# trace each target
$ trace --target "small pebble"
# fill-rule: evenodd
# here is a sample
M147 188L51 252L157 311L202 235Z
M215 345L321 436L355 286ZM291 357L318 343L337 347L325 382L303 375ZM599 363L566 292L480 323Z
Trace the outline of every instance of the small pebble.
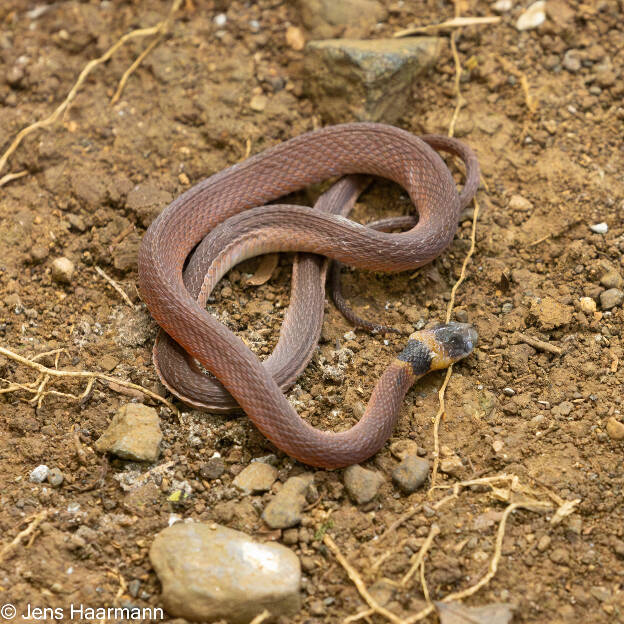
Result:
M265 492L269 490L277 478L278 472L276 468L266 463L258 462L250 464L239 473L233 481L233 485L244 493L248 494Z
M602 277L600 281L601 285L608 289L615 288L621 288L624 282L621 276L617 271L613 270L608 272L604 275Z
M263 511L262 517L268 526L274 529L293 527L301 522L303 507L307 504L306 497L306 493L313 481L313 474L305 474L289 478L281 489Z
M299 51L303 49L305 45L305 38L301 29L295 26L289 26L286 31L286 42L289 47L294 50Z
M215 25L220 28L224 26L227 22L227 16L225 13L221 13L217 15L216 15L213 20Z
M613 440L624 440L624 424L620 422L611 416L607 422L606 429L609 436Z
M563 60L563 67L572 73L575 73L579 71L581 67L581 60L579 55L579 51L574 49L569 49L565 54Z
M509 387L505 387L503 390L503 394L510 397L515 395L516 394L514 390L513 389Z
M548 549L549 546L551 542L551 540L550 536L546 535L545 535L540 538L537 545L537 548L539 552L543 552Z
M48 473L47 478L48 483L54 487L60 487L64 480L64 476L60 469L56 468L51 468Z
M30 256L33 263L38 264L42 262L47 257L49 253L49 249L46 245L36 244L30 250Z
M545 22L546 16L545 10L546 2L543 0L539 0L531 5L521 14L516 23L517 30L522 31L536 28Z
M18 87L22 81L24 77L24 72L23 68L19 65L15 65L10 69L9 69L5 77L6 81L10 86L14 87Z
M413 493L423 485L429 474L429 461L413 455L408 455L401 462L392 472L392 479L403 492L407 494Z
M581 297L579 300L579 305L582 312L586 314L591 315L596 311L597 307L596 303L594 299L590 297Z
M212 457L203 464L200 469L200 474L203 479L209 480L213 480L221 477L225 471L225 463L222 457Z
M352 465L345 470L344 475L344 484L347 491L352 500L358 505L367 503L374 499L378 492L379 487L384 480L377 472L364 468L359 465Z
M500 453L503 449L504 445L503 441L499 440L495 440L492 444L493 449L496 454Z
M42 465L38 466L32 470L29 476L29 480L34 483L41 483L46 480L50 471L47 465Z
M513 195L509 202L509 209L513 211L526 212L530 211L533 207L532 203L521 195Z
M620 305L624 300L624 292L616 288L612 288L602 292L600 295L600 301L602 310L609 310L615 307Z
M256 112L260 112L264 111L268 103L268 98L262 94L254 95L251 99L249 104L251 109Z
M137 597L139 592L141 581L137 579L134 579L128 583L128 591L132 597Z
M570 556L568 550L562 547L558 547L551 552L549 557L552 562L557 564L564 565L568 564Z
M595 233L601 234L605 234L607 233L609 228L608 227L607 223L603 222L598 223L593 225L590 225L590 230Z
M452 457L445 458L440 461L440 470L443 472L452 476L458 476L464 471L464 467L462 461L457 455L450 456Z
M497 13L504 13L510 11L513 5L512 0L497 0L492 6L493 11Z
M63 283L67 284L71 282L75 269L73 262L67 258L61 257L53 260L51 271L53 280L59 283Z

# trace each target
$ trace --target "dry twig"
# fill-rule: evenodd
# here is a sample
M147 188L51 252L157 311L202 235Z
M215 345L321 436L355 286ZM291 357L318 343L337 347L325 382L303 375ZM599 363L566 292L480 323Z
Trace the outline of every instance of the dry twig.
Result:
M100 267L96 265L94 270L109 283L114 290L118 292L126 304L135 309L135 306L125 291L121 287L121 286L103 271Z
M43 510L33 517L29 524L25 529L18 533L14 539L0 550L0 562L4 561L7 555L26 537L34 533L34 532L47 516L47 510ZM32 541L28 542L32 544Z
M249 624L260 624L270 617L271 613L267 610L266 609L263 611L251 620Z
M454 18L438 24L432 24L420 27L407 28L394 33L393 37L397 38L436 31L461 28L466 26L494 24L501 22L501 17L496 16L474 17L466 17L456 16Z
M180 5L182 0L173 0L172 6L168 15L163 21L152 27L134 30L124 35L101 56L90 61L83 69L66 97L49 116L26 127L21 130L0 158L0 172L4 168L9 158L21 143L23 139L37 130L53 125L69 107L87 77L95 67L109 60L119 48L132 39L158 34L167 26L171 17ZM19 174L9 174L15 176L24 173ZM125 73L122 82L126 77ZM6 179L7 175L2 180Z
M518 333L517 336L520 340L522 342L539 350L543 351L559 356L563 355L563 351L561 348L536 338L520 333Z
M0 394L4 394L21 389L29 392L34 395L30 400L31 404L36 402L39 408L44 397L48 395L60 396L80 401L85 400L89 395L95 381L97 380L140 391L151 398L163 404L179 417L178 409L165 398L137 384L98 372L82 371L71 371L52 369L42 365L33 360L20 355L0 345L0 354L10 359L25 365L38 371L40 375L36 381L29 384L21 384L14 382L9 382L9 387L0 389ZM78 378L88 380L85 390L79 395L51 390L45 390L45 386L52 377Z

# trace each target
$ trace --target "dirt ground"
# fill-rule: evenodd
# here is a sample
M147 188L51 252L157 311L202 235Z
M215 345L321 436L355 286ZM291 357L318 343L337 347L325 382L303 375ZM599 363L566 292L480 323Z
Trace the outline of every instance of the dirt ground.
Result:
M447 486L470 479L512 475L516 486L510 494L509 481L457 489L457 497L436 508L448 490L422 490L405 497L391 482L393 441L414 439L425 457L433 460L433 425L443 373L431 375L408 394L391 441L367 464L387 477L375 502L357 508L345 494L341 472L316 471L317 502L307 511L292 548L303 561L303 609L291 622L339 622L367 606L321 537L326 531L382 603L401 618L427 606L418 574L407 590L380 580L400 581L435 522L441 530L428 551L424 572L433 601L473 585L488 571L503 510L521 494L556 503L549 512L518 509L508 518L497 573L467 604L512 603L515 622L624 622L623 442L616 440L622 415L622 304L607 309L599 295L609 287L621 288L624 244L623 111L624 34L621 2L548 1L549 19L536 29L520 33L513 27L522 7L516 6L499 24L465 27L457 38L464 100L455 131L477 151L487 189L480 191L475 253L457 295L454 316L475 323L481 338L475 354L455 368L446 393L446 411L439 430L442 453L462 460L453 474L439 474L437 484ZM156 212L192 184L264 148L323 124L305 93L301 52L286 45L286 28L301 25L296 5L275 0L253 3L194 0L177 13L169 34L132 74L118 103L108 105L120 78L150 39L132 41L90 74L68 112L56 125L28 136L1 173L28 172L2 187L0 203L0 345L27 357L62 348L59 368L105 372L161 393L150 355L156 328L137 294L136 253L143 233ZM45 510L45 520L0 555L0 603L26 604L159 605L160 586L146 553L171 516L217 522L270 541L284 538L264 525L259 514L273 494L241 497L230 482L253 458L276 452L281 481L307 469L279 452L244 418L186 412L181 420L145 396L99 383L83 403L51 394L35 409L26 390L0 395L0 525L5 546ZM0 7L0 147L3 151L21 128L48 115L64 99L83 67L131 29L154 25L168 13L168 1L59 2L37 15L30 0L5 0ZM329 302L319 352L291 393L301 412L314 425L337 431L356 421L379 375L405 342L401 336L344 335L352 329ZM470 243L472 209L466 212L451 249L416 273L385 275L346 270L344 291L359 314L401 327L444 319L450 295ZM254 262L230 272L211 307L263 356L273 346L289 295L290 259L284 257L270 282L257 288L245 284ZM92 447L117 409L130 400L142 400L159 408L164 434L161 475L148 475L138 488L136 478L150 468L99 455ZM415 133L446 132L455 107L454 62L447 39L437 67L414 85L411 112L397 124ZM451 2L387 2L388 18L362 35L387 36L402 28L439 22L454 16ZM364 222L410 208L398 188L379 181L362 197L353 217ZM24 384L35 381L36 372L0 355L0 378ZM29 482L29 473L40 463L59 469L65 477L61 487ZM73 282L63 285L51 279L51 262L62 255L76 266ZM202 469L217 450L226 459L222 478L208 481ZM94 269L98 266L119 283L136 307L130 307ZM468 2L463 15L492 15L489 2ZM558 503L579 500L560 522L551 522ZM348 342L341 376L326 375L326 365L337 363ZM78 393L84 386L62 379L49 388ZM186 482L192 495L175 503L169 495ZM263 112L249 107L253 95L269 98ZM226 9L228 24L220 33L212 18ZM402 519L388 540L372 541ZM526 336L547 343L550 350L526 344ZM608 233L594 233L589 225L608 223Z

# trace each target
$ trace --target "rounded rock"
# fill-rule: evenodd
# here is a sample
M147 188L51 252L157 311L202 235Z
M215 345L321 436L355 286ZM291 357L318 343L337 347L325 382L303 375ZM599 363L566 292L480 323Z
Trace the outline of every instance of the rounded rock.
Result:
M615 288L611 288L602 292L600 295L600 301L602 310L609 310L615 307L620 305L624 300L624 292L619 289Z
M50 471L47 465L42 464L38 466L32 470L29 476L29 480L34 483L41 483L46 480Z
M297 556L282 544L256 542L244 533L215 524L197 523L178 523L158 533L149 551L150 560L162 585L162 601L169 615L193 621L211 621L225 619L231 624L246 624L267 608L274 617L292 615L299 610L301 602L300 591L301 569Z
M407 494L411 494L421 487L427 479L429 472L429 461L413 455L409 455L404 458L398 466L392 471L392 479L403 492Z
M590 297L581 297L579 300L579 306L582 312L590 315L596 312L597 307L596 303L594 299Z
M612 440L618 440L616 441L624 440L624 424L615 419L614 417L610 417L607 422L606 429L609 436Z
M306 494L310 486L313 482L313 474L305 474L289 478L284 484L282 488L275 496L271 502L267 505L262 514L262 518L268 526L274 529L281 529L293 527L301 522L303 508L306 504Z
M249 465L240 472L233 481L233 485L245 494L265 492L269 490L277 478L278 472L276 468L268 464L260 462L254 462Z
M377 472L366 469L361 466L356 464L347 468L344 473L344 484L347 491L352 500L358 505L367 503L374 499L378 492L380 486L383 481L382 477Z
M64 480L64 476L60 469L56 468L51 468L48 473L47 478L48 483L53 487L60 487Z
M52 264L51 271L53 280L58 283L67 284L71 283L75 271L75 267L72 261L65 257L55 258Z

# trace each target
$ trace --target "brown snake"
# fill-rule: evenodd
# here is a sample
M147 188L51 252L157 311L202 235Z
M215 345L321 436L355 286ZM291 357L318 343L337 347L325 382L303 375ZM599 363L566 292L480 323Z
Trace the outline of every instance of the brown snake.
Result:
M456 229L460 208L470 201L479 183L479 170L475 155L459 141L430 135L423 140L397 128L378 124L361 123L335 126L301 135L200 182L169 205L147 230L139 254L139 277L142 296L154 318L164 330L155 347L155 363L164 383L186 403L216 411L229 411L238 404L269 439L290 455L308 464L332 468L360 462L374 454L391 434L404 395L417 377L469 354L477 337L471 328L457 323L412 335L405 349L380 378L362 419L348 431L337 433L319 431L302 420L280 390L289 386L307 363L321 331L318 310L322 321L325 262L316 256L304 255L295 269L290 307L274 354L263 365L244 343L203 308L211 291L232 266L248 257L279 251L294 251L318 254L364 269L394 271L412 269L431 261L449 245ZM341 181L320 198L315 208L263 204L310 185L344 174L363 174L387 177L404 187L417 209L420 221L407 232L391 234L363 226L345 218L364 184L358 176ZM433 148L460 155L466 165L467 179L462 194L458 194L450 172ZM190 362L194 357L224 385L222 389ZM298 277L310 272L317 285ZM201 240L184 272L185 260ZM303 280L306 290L295 286Z

